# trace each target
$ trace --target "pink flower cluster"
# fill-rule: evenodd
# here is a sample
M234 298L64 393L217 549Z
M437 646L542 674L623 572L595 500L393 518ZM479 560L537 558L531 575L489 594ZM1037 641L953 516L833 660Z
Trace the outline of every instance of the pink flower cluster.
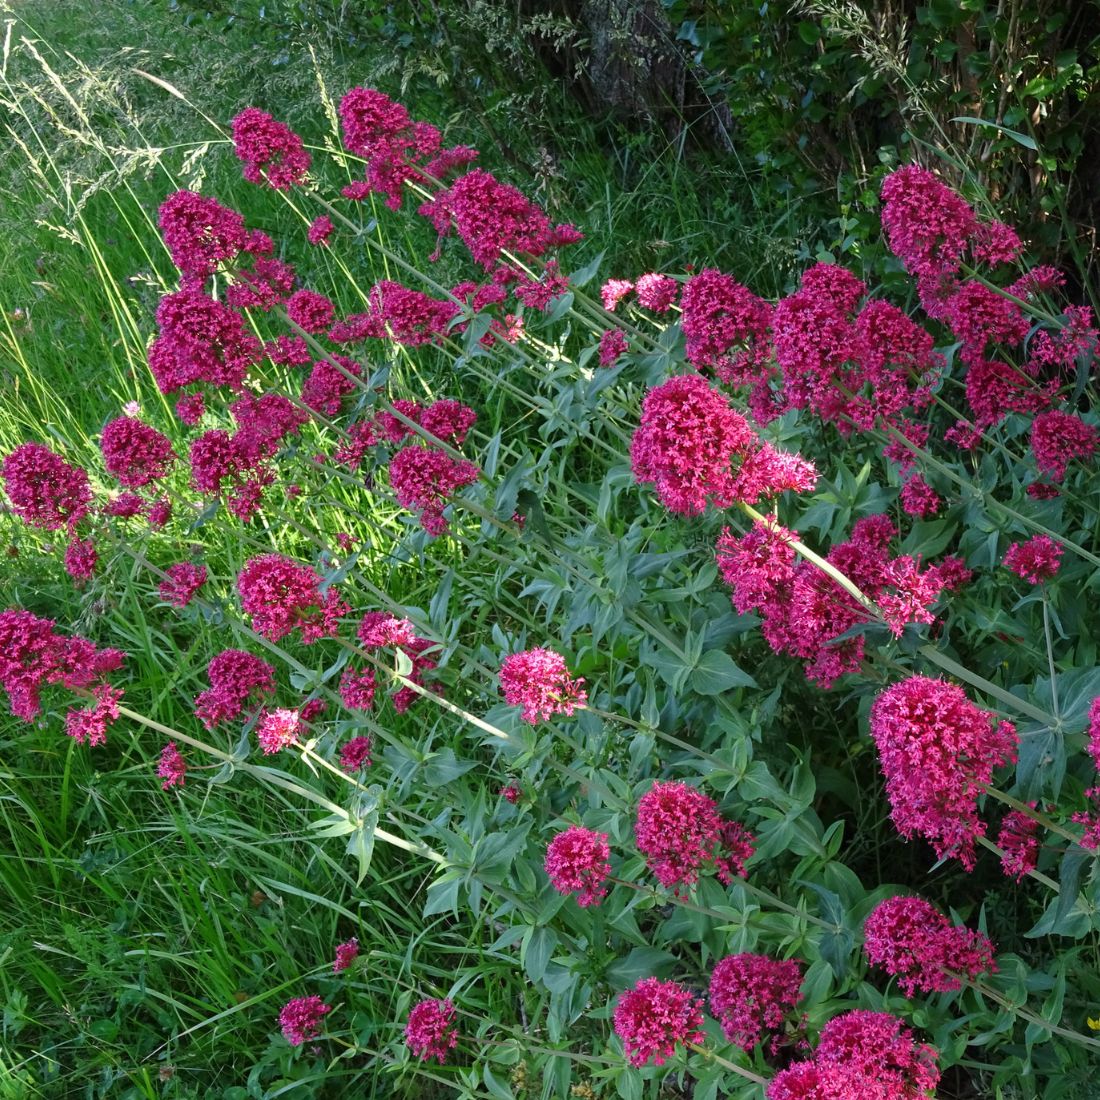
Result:
M276 554L265 554L248 560L238 576L237 585L243 612L252 619L253 628L269 641L279 641L296 629L300 629L303 641L307 644L335 635L340 618L351 609L342 599L335 585L324 586L322 578L312 567L299 564L284 556Z
M357 938L354 937L337 945L333 965L333 972L338 973L348 969L359 956L359 944Z
M349 740L341 747L339 755L340 766L346 771L355 772L371 765L372 740L368 735L359 735Z
M231 121L235 155L244 163L244 178L252 183L268 185L276 189L285 189L302 182L311 165L311 158L300 137L285 124L278 121L269 114L255 107L248 107Z
M1040 833L1041 827L1038 821L1021 811L1011 810L1003 817L996 844L1002 851L1001 859L1002 869L1006 875L1019 881L1037 866L1041 845ZM1029 806L1034 809L1037 803L1031 802Z
M934 1047L916 1042L909 1028L899 1019L889 1014L863 1010L854 1010L835 1017L823 1028L812 1059L795 1063L772 1078L766 1090L767 1100L925 1100L940 1079Z
M434 1058L441 1064L445 1061L450 1051L457 1045L458 1035L454 1022L455 1006L449 999L430 999L419 1002L410 1011L405 1030L405 1042L410 1049L422 1062Z
M441 449L412 442L393 454L389 467L390 483L400 506L419 513L419 523L431 537L438 537L450 529L444 511L451 497L460 489L477 481L481 471L475 463L462 459L457 459Z
M136 417L124 416L110 421L102 431L100 445L107 470L123 485L132 489L141 488L156 480L164 477L176 456L168 438Z
M575 824L556 835L548 846L544 864L544 868L555 890L563 894L578 893L577 904L581 907L598 905L608 893L604 883L610 872L608 836Z
M420 213L429 219L442 240L453 229L469 250L475 261L487 271L500 261L505 252L537 257L554 247L579 241L582 235L571 225L553 226L545 213L514 187L500 182L490 172L476 169L460 177L447 189L440 191L420 208Z
M33 721L41 711L41 691L48 686L61 686L71 691L92 691L96 694L95 721L104 731L108 722L117 716L117 702L122 692L109 688L105 681L107 675L121 667L125 655L117 649L98 649L92 642L77 636L64 636L56 633L54 622L17 609L0 611L0 686L7 695L11 713L24 721ZM70 732L94 732L88 717L73 717Z
M222 263L233 259L251 244L242 216L213 199L188 190L180 190L169 196L159 207L158 222L166 246L175 265L184 276L200 283L215 272Z
M386 194L389 207L400 209L405 181L436 181L475 160L476 150L463 146L442 148L440 132L430 124L412 120L406 108L375 89L357 87L348 91L341 99L339 111L345 148L366 159L366 178L344 189L346 197L359 199L372 192Z
M982 974L996 972L993 944L985 935L962 926L955 926L929 902L917 897L896 896L879 903L866 920L864 927L864 950L869 961L898 978L900 987L907 997L913 998L918 990L925 992L946 992L960 989L962 976L972 981Z
M119 716L119 703L123 694L121 689L114 688L105 683L94 684L91 690L95 700L89 708L70 708L65 716L66 734L79 744L87 744L91 747L103 745L106 741L107 731L110 726Z
M635 825L635 840L649 868L663 886L673 888L678 895L694 884L705 867L713 866L721 882L728 884L737 876L746 877L745 863L754 852L753 836L738 823L723 820L714 801L699 791L682 782L656 782L639 801Z
M974 844L986 831L986 824L978 817L977 800L992 781L993 769L1016 760L1018 737L1011 722L1001 721L971 703L959 686L915 675L888 688L877 697L871 709L871 735L878 750L893 820L902 836L922 835L932 843L938 859L953 855L970 871L975 863Z
M672 511L686 515L700 514L710 504L723 509L738 501L751 503L786 490L809 491L816 482L816 472L811 464L794 455L784 455L759 440L745 418L731 407L728 398L697 375L677 376L650 390L643 401L641 421L631 441L631 465L636 482L653 484L662 503Z
M857 634L839 642L835 640L859 624L874 621L871 612L816 566L806 561L795 563L794 534L771 521L757 524L743 536L735 536L728 528L723 530L716 549L720 574L731 588L733 605L740 614L756 610L763 616L763 635L774 651L802 658L807 677L827 689L841 676L859 669L865 653L865 637ZM934 620L930 608L957 573L952 561L921 571L914 558L890 556L889 544L898 532L886 515L876 515L857 521L848 540L834 545L825 557L874 602L893 634L900 635L908 622L929 623Z
M188 605L197 593L206 583L207 573L205 566L187 562L170 565L165 571L166 579L159 585L158 592L161 599L177 608L182 608Z
M31 442L20 445L8 455L0 466L0 474L13 511L27 524L54 531L64 527L74 528L88 513L92 498L86 471L65 461L62 457L43 445Z
M522 719L532 724L547 720L557 713L572 716L576 707L585 705L587 698L583 678L572 679L569 675L564 656L543 647L508 655L501 664L500 675L501 688L508 705L522 707Z
M715 966L710 978L709 995L711 1014L719 1020L726 1038L746 1052L753 1050L762 1040L764 1030L778 1030L801 999L800 987L802 979L801 964L795 960L777 960L763 954L741 953L723 958Z
M318 996L291 999L280 1011L279 1022L283 1035L292 1046L299 1046L317 1037L321 1031L324 1016L333 1009Z
M159 760L157 771L158 778L162 779L162 789L167 791L174 786L178 786L182 788L185 784L187 767L185 759L179 751L175 742L168 742L162 749Z
M1074 460L1088 461L1096 451L1100 434L1094 426L1087 424L1078 417L1059 409L1054 409L1037 415L1032 422L1030 442L1039 472L1049 477L1055 482L1061 482L1065 477L1070 462Z
M1054 578L1058 571L1063 550L1062 546L1046 535L1037 535L1022 543L1012 543L1006 553L1003 562L1004 566L1034 586Z
M303 724L300 711L292 709L278 708L263 712L256 729L258 743L264 755L272 755L294 743Z
M434 660L425 653L435 645L430 639L417 636L411 622L380 611L364 614L358 629L358 638L365 649L372 650L390 648L400 649L412 663L412 669L406 678L413 683L430 689L433 685L425 683L425 674L436 667ZM404 686L393 694L394 708L399 713L404 713L419 696L412 687Z
M195 697L195 714L207 729L236 718L250 705L259 705L263 698L272 694L275 689L274 669L260 658L242 650L228 649L218 654L209 662L207 672L211 687Z
M614 1030L622 1042L625 1054L631 1065L641 1067L651 1061L659 1067L672 1056L678 1043L697 1043L703 1040L702 999L674 981L664 981L651 977L643 979L619 997L614 1010Z

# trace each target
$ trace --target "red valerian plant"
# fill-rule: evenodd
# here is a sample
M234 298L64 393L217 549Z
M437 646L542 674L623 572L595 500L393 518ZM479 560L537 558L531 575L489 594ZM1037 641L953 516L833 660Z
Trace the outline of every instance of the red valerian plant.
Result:
M320 1033L325 1015L332 1011L332 1006L326 1004L320 996L313 995L306 997L293 999L283 1006L279 1015L279 1023L284 1036L292 1046L298 1046L317 1037Z
M579 705L583 707L587 700L583 679L570 677L563 656L549 649L536 648L507 656L502 663L500 671L500 683L505 700L509 705L522 707L522 720L531 723L547 720L556 714L571 716Z
M888 688L876 698L871 711L871 735L877 747L895 825L903 836L922 835L931 842L938 858L953 856L969 871L974 867L974 844L986 831L986 824L978 816L977 799L992 781L993 769L1016 760L1018 739L1015 726L974 706L959 686L915 675Z
M600 903L608 895L604 883L610 871L608 838L606 834L575 825L555 835L548 847L544 867L554 889L563 894L578 893L577 904L582 908Z
M409 1048L420 1060L425 1061L433 1058L442 1064L447 1058L451 1050L457 1045L458 1033L454 1025L455 1007L450 999L428 999L417 1003L410 1011L405 1030L405 1041Z
M723 958L714 966L709 983L709 1000L711 1012L720 1022L726 1038L746 1052L753 1050L762 1040L764 1031L779 1029L801 999L802 968L797 960L778 960L762 954L741 953Z
M701 1027L703 1021L702 1000L678 983L650 977L641 980L631 989L621 995L614 1009L614 1030L622 1042L625 1054L631 1065L639 1067L651 1062L660 1067L674 1054L678 1044L699 1043L705 1037Z
M879 965L899 979L899 985L907 996L913 997L918 990L926 992L947 992L961 988L961 976L974 981L980 974L995 972L993 945L984 934L953 924L930 903L920 898L899 896L882 901L867 918L864 928L864 950L870 963Z

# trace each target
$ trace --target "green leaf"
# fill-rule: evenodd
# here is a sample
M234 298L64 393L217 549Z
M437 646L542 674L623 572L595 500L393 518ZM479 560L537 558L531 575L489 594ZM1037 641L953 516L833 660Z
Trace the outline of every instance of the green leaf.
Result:
M662 977L670 972L676 961L675 956L665 951L650 947L636 947L624 958L617 960L607 967L606 978L614 988L624 989L635 984L640 979L653 976Z
M357 875L357 885L362 883L369 869L375 842L375 830L378 823L378 813L376 809L361 818L348 842L346 850L347 854L354 855L358 862Z
M692 689L701 695L716 695L736 687L758 687L756 681L739 667L726 652L713 650L704 655L692 671L690 682Z
M532 982L541 982L545 974L547 966L558 943L557 933L547 926L529 928L523 938L520 954L521 963Z
M1033 151L1038 151L1037 143L1031 137L991 121L969 116L958 116L949 120L952 122L963 123L993 129L1012 139L1022 146Z
M450 912L457 916L458 910L458 895L460 887L460 876L454 872L448 872L428 886L422 915L426 917L446 912Z

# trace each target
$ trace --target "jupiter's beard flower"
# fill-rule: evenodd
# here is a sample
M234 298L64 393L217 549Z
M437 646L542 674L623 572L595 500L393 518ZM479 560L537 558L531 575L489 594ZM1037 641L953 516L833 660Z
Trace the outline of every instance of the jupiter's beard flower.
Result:
M982 974L995 971L993 944L985 935L962 926L955 926L930 903L920 898L897 896L881 902L866 919L864 949L869 961L897 977L899 986L908 998L918 992L946 992L961 988L960 976L973 981Z
M973 209L957 194L928 171L915 165L907 165L892 172L883 182L881 196L883 202L882 221L891 251L900 258L908 271L918 276L939 277L953 275L958 271L967 247L979 226Z
M92 497L87 474L82 468L71 465L47 447L33 442L20 445L5 458L0 468L0 475L13 510L26 523L49 530L76 525L88 512Z
M162 749L157 770L157 777L163 780L162 789L167 790L174 786L183 787L185 783L187 766L185 761L174 742L169 742Z
M1039 471L1058 483L1065 478L1069 463L1074 460L1089 461L1095 452L1100 434L1095 427L1086 423L1078 417L1058 409L1035 415L1031 431L1031 447Z
M326 215L321 215L314 219L310 224L307 231L307 238L310 244L316 246L327 245L334 230L334 225L331 219Z
M680 290L681 285L679 281L667 275L648 273L639 277L635 286L639 306L657 312L667 312L675 302Z
M389 468L390 481L399 504L410 510L419 512L420 525L433 537L444 534L450 526L443 512L449 500L457 490L475 482L480 474L480 468L472 462L453 458L441 449L417 444L409 444L393 455Z
M620 301L628 295L634 288L634 283L629 280L611 279L602 286L600 291L602 304L605 310L614 311Z
M731 602L740 615L766 606L784 598L794 577L795 552L789 542L795 536L785 528L770 520L756 523L744 536L736 537L728 527L723 529L716 546L716 558L719 571L724 581L732 590Z
M338 973L349 968L357 958L359 954L359 946L357 938L353 938L337 945L333 967L333 972Z
M301 182L310 168L311 158L299 135L267 113L254 107L248 107L232 120L232 130L235 154L244 164L244 176L248 181L258 184L266 184L277 189L284 189Z
M639 801L635 827L636 844L659 882L679 894L696 882L703 867L713 866L722 882L729 884L735 875L745 876L745 861L753 854L752 836L739 823L723 821L713 800L683 782L658 782Z
M196 715L208 730L223 722L237 718L247 707L256 706L275 690L274 669L262 659L244 651L229 649L220 653L208 663L208 676L211 687L197 695L195 702Z
M98 684L92 689L95 700L92 706L80 709L70 709L66 715L66 733L79 744L87 744L93 747L105 744L108 728L119 716L119 702L123 694L122 690L114 688L107 684Z
M347 741L340 749L339 757L340 765L345 771L354 772L371 765L371 758L372 742L370 736L361 735Z
M244 318L228 305L209 296L194 288L187 288L164 296L158 305L156 315L158 335L147 351L149 367L161 392L167 394L197 383L206 383L240 392L247 372L262 357L263 345L246 326Z
M317 1037L320 1033L324 1016L332 1010L318 995L292 999L280 1011L279 1020L282 1033L292 1046L298 1046Z
M1041 845L1041 824L1031 816L1021 811L1011 810L1003 817L997 839L997 846L1001 851L1001 864L1004 874L1019 881L1037 866ZM1033 810L1037 804L1030 801L1029 805Z
M726 1038L748 1053L762 1041L764 1031L778 1029L800 1000L801 968L797 960L780 961L763 954L743 953L722 958L711 973L709 992L711 1013L720 1021Z
M254 629L270 641L279 641L297 628L301 629L303 641L308 644L335 634L339 620L349 609L334 585L330 585L322 592L322 578L314 569L277 554L265 554L249 560L239 574L237 584L243 611L252 618Z
M431 221L441 239L453 229L469 250L474 259L487 271L499 262L504 252L540 256L556 245L573 243L581 239L581 235L574 227L567 225L552 226L546 214L514 187L500 182L487 171L476 169L457 179L449 189L438 192L431 200L420 207L420 213Z
M59 685L71 690L106 689L105 676L121 666L125 656L116 649L99 650L91 642L77 636L63 636L54 632L54 622L17 609L0 611L0 686L8 696L11 714L25 721L32 721L41 711L41 690L49 685ZM119 693L96 696L103 718L112 720L109 712L118 705Z
M1023 579L1034 585L1053 579L1058 571L1063 550L1061 546L1047 535L1038 535L1022 543L1012 543L1005 555L1003 564Z
M983 711L968 700L960 686L916 675L889 687L877 697L871 712L871 733L878 750L893 820L902 836L922 835L931 842L938 858L957 857L967 870L973 869L975 841L986 833L986 824L978 816L977 799L992 781L993 769L1016 760L1018 739L1014 725Z
M1088 714L1089 723L1088 728L1088 738L1087 748L1097 770L1100 771L1100 696L1096 696L1091 702Z
M66 571L80 586L92 578L96 568L98 557L94 542L90 539L83 539L75 538L70 541L65 550L64 563Z
M264 713L257 726L257 739L264 755L272 755L294 743L302 727L301 716L298 710L278 708Z
M633 988L620 996L614 1011L614 1030L622 1042L625 1054L631 1066L642 1067L651 1061L659 1066L674 1055L677 1044L700 1042L704 1036L701 1026L703 1022L702 1000L674 981L663 981L650 977L639 981Z
M186 276L203 279L215 272L220 264L235 257L246 247L248 235L241 215L210 198L188 190L181 190L169 196L159 207L158 224L174 264Z
M653 483L662 502L671 510L685 515L700 514L710 502L724 508L734 501L732 462L748 453L754 442L754 433L745 418L731 408L726 397L696 374L675 377L648 392L643 402L641 420L631 442L631 462L636 482Z
M505 700L509 705L522 707L522 720L531 723L544 721L556 714L572 715L577 706L584 706L587 700L583 679L573 679L569 675L564 657L554 651L543 648L536 648L507 656L500 668L500 681Z
M914 474L907 479L901 491L900 498L903 509L908 515L924 519L930 518L937 513L941 505L941 499L920 474Z
M126 488L137 489L163 477L175 458L170 441L160 432L135 417L123 416L109 422L103 430L100 443L107 470Z
M166 578L160 585L158 591L161 599L177 608L181 608L187 605L208 580L206 566L185 562L170 565L166 571Z
M405 1042L410 1049L422 1062L434 1058L442 1065L449 1053L457 1044L458 1034L454 1024L455 1006L449 999L435 1000L420 1001L410 1011L405 1030Z
M581 907L598 905L607 893L605 881L610 872L608 836L579 826L572 826L554 837L547 849L544 868L555 890L563 894L578 893L577 904Z
M367 669L345 668L341 676L339 688L342 703L346 708L366 711L371 709L376 691L376 682L373 670Z
M292 322L308 333L314 334L321 333L330 327L335 319L335 306L326 296L308 289L301 289L292 294L286 302L287 315Z
M437 438L456 447L461 445L476 421L477 415L473 409L457 401L449 399L439 399L417 413L421 427Z
M609 329L602 333L599 343L598 354L599 364L604 367L614 366L620 356L626 353L628 346L626 335L620 329Z
M936 1052L932 1047L916 1042L909 1028L899 1019L889 1014L864 1010L854 1010L833 1018L822 1031L814 1058L819 1064L839 1066L859 1074L869 1081L878 1081L896 1090L888 1094L898 1100L920 1097L937 1085L940 1076L935 1064Z

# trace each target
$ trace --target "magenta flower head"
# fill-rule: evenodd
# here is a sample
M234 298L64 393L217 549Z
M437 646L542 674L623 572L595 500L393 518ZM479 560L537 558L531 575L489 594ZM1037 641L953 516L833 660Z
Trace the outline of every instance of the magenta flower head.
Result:
M353 938L337 945L333 967L333 972L338 973L349 968L359 955L359 946L357 938Z
M310 244L317 246L327 245L328 241L334 230L334 225L331 219L326 215L320 215L310 223L307 233L307 238Z
M361 735L347 741L341 748L339 755L340 765L345 771L353 772L369 766L371 761L372 742L370 736Z
M299 1046L307 1041L317 1037L320 1032L324 1016L332 1010L318 995L292 999L281 1010L279 1016L280 1027L287 1041L293 1046Z
M284 124L258 108L248 107L232 120L232 131L236 157L244 163L244 176L249 182L268 185L276 189L285 189L294 184L300 183L310 168L311 156L303 146L301 137Z
M229 649L215 656L208 664L208 675L211 687L197 695L195 702L195 713L207 729L239 716L246 706L257 704L275 690L274 669L260 658L245 651Z
M610 872L608 835L574 825L556 835L548 846L544 866L551 883L560 894L578 893L577 904L582 907L598 905L608 893L604 882Z
M835 1017L827 1023L822 1031L814 1058L819 1066L834 1066L888 1088L882 1095L891 1100L922 1100L937 1085L940 1075L936 1065L936 1051L930 1046L916 1042L910 1029L899 1019L891 1014L864 1010L854 1010Z
M920 898L899 896L882 901L867 918L864 928L865 939L864 950L870 963L880 966L899 979L899 987L911 999L918 992L946 992L962 988L959 974L973 981L982 973L995 971L993 944L984 934L954 925L930 903Z
M956 856L968 871L974 867L974 844L986 832L986 824L978 818L977 799L992 780L993 769L1016 760L1018 740L1014 724L996 719L969 701L960 686L916 675L891 686L878 696L871 710L871 735L877 746L893 820L902 836L922 835L931 842L938 858Z
M187 768L185 760L178 750L175 742L169 742L162 749L156 775L163 780L162 789L167 790L173 786L184 787Z
M547 719L556 714L572 715L577 706L584 706L587 700L583 679L570 677L563 656L549 649L535 648L507 656L502 663L500 674L501 687L506 701L509 705L522 707L522 720L533 724Z
M169 196L161 205L158 212L158 224L173 262L184 275L204 279L215 271L220 263L233 258L246 248L247 238L243 217L239 213L224 206L214 199L189 190L181 190Z
M291 295L285 305L289 319L306 332L312 334L322 333L332 325L335 319L335 308L332 302L324 295L308 289L300 289Z
M335 634L339 620L350 608L340 597L334 584L321 593L322 578L314 569L277 554L265 554L249 560L239 574L237 583L243 611L252 617L254 630L269 640L278 642L296 628L301 628L303 642L307 644Z
M0 474L13 511L29 525L51 530L74 526L87 514L92 499L86 471L82 468L71 465L50 449L40 444L31 442L20 445L5 458L0 468Z
M160 432L135 417L123 416L108 422L101 435L100 444L107 470L123 485L132 489L140 488L164 476L175 457L170 441Z
M295 741L302 725L299 711L281 708L265 712L257 727L257 738L264 755L272 755L287 747Z
M720 1023L727 1039L748 1053L761 1042L764 1029L780 1029L786 1016L799 1003L802 977L801 966L797 960L777 960L762 954L743 953L722 958L716 965L711 976L709 994L711 1012Z
M640 1067L652 1061L657 1067L673 1056L677 1043L696 1043L703 1039L703 1000L674 981L663 981L650 977L639 981L634 987L621 995L614 1010L614 1030L622 1042L626 1056L631 1065Z
M185 608L207 581L207 570L204 566L182 561L166 568L166 580L159 585L158 592L162 600L177 608Z
M1034 585L1053 579L1059 568L1064 548L1047 535L1038 535L1022 543L1012 543L1005 555L1003 565L1023 579Z
M389 468L390 482L399 504L403 507L420 513L420 524L433 538L448 531L449 525L443 511L452 495L459 489L475 482L481 472L477 465L466 460L456 459L441 449L417 444L406 445L392 456Z
M996 844L1001 851L1001 863L1004 874L1019 881L1037 866L1039 854L1042 847L1040 833L1042 827L1034 818L1020 811L1011 810L1003 817ZM1028 805L1034 810L1036 803L1032 802Z
M704 867L714 865L721 881L728 884L735 874L745 877L745 862L754 851L751 834L737 823L723 821L713 800L685 783L656 781L639 802L635 826L635 840L650 869L663 886L670 887L678 894L695 883Z
M1040 472L1049 476L1056 482L1064 480L1070 460L1088 461L1095 452L1100 435L1096 428L1086 423L1076 416L1061 410L1056 409L1035 415L1031 431L1031 448Z
M424 1061L434 1058L441 1064L445 1061L450 1050L456 1046L458 1038L457 1030L453 1025L455 1006L449 999L436 1000L429 999L420 1002L411 1008L405 1030L405 1040L407 1045L417 1057Z

